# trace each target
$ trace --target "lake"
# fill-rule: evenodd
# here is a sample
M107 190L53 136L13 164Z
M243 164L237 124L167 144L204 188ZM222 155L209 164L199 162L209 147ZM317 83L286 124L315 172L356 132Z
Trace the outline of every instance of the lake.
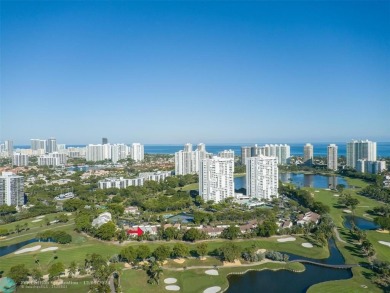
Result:
M296 273L285 270L273 271L267 270L259 272L253 271L246 273L243 275L231 275L228 277L229 283L228 293L237 293L248 292L253 293L258 292L287 293L297 293L306 292L309 287L315 284L327 281L334 280L348 279L352 277L352 273L350 269L334 269L317 266L316 265L304 264L306 269L303 273ZM329 240L330 257L326 259L316 260L295 255L289 253L290 260L297 259L304 259L329 264L344 264L344 259L343 257L337 248L333 240Z
M351 229L352 228L351 224L351 220L360 230L375 230L381 228L372 221L359 217L357 217L352 215L348 215L346 216L345 217L344 225L347 229Z
M339 184L344 184L348 189L348 185L345 179L339 176L328 176L317 174L290 173L279 173L279 179L284 183L293 183L295 186L300 187L325 188L335 188ZM234 180L235 185L235 189L246 188L246 175L241 177L236 177Z

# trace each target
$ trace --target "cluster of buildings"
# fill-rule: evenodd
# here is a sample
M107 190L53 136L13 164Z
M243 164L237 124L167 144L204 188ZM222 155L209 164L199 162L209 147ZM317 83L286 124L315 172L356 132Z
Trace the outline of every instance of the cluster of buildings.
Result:
M94 162L108 160L116 163L121 160L125 159L129 157L136 162L144 160L144 146L139 143L134 143L130 146L123 144L112 144L107 143L103 144L90 144L86 146L85 155L86 160L89 161Z
M107 160L117 163L119 160L130 158L137 162L144 160L144 146L139 143L134 143L130 146L125 144L109 144L107 138L102 138L102 144L90 144L85 147L68 147L64 144L57 144L56 138L51 138L47 139L31 139L31 148L27 149L20 149L14 152L13 141L9 140L0 145L0 157L11 157L13 166L29 166L29 157L34 156L38 157L38 165L43 166L51 166L55 167L67 164L67 158L84 158L88 161L95 162Z
M116 188L121 189L125 188L129 186L143 186L145 181L155 181L159 182L172 175L172 171L159 171L157 172L146 172L140 173L138 177L130 179L121 177L119 178L106 178L98 182L98 185L100 189Z
M290 153L290 146L286 144L267 144L263 146L258 146L257 144L251 147L247 146L241 147L241 163L246 166L247 158L259 156L259 155L272 157L276 157L278 160L278 164L283 165L287 165L291 156Z
M236 194L234 186L234 151L230 150L226 150L219 152L217 156L207 153L205 144L199 144L194 151L191 144L187 143L181 151L175 153L175 175L199 174L199 193L204 201L208 201L219 202L226 199L241 196L241 194ZM254 198L269 200L272 196L278 197L278 158L275 156L266 156L259 152L260 148L255 146L253 155L246 157L247 185L247 196ZM288 145L267 145L267 154L271 154L275 153L280 155L280 148L288 147L287 156L290 157ZM287 154L283 154L283 159L286 155Z
M347 167L353 168L359 172L375 174L380 173L384 170L386 170L386 161L377 161L377 147L376 143L368 140L353 140L347 144Z

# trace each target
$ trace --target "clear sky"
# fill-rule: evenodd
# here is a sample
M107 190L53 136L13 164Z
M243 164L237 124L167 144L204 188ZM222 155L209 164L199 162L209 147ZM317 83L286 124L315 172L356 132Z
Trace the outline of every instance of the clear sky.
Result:
M379 141L390 141L390 1L321 1L195 2L64 1L5 1L1 0L1 79L0 140L13 139L16 144L28 144L30 138L47 138L55 135L59 143L99 143L102 137L108 137L110 142L177 143L200 141L208 143L255 142L347 141L351 139L367 138Z

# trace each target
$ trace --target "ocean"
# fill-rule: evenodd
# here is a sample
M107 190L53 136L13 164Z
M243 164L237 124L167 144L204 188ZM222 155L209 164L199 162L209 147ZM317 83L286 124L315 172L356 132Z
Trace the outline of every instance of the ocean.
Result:
M144 148L144 152L150 154L173 154L178 151L183 149L185 145L171 145L145 144ZM221 151L230 149L234 151L236 155L241 155L241 146L253 146L254 144L206 144L206 150L211 153L216 154ZM390 157L390 142L377 142L377 154L378 158L383 157ZM314 156L327 156L327 146L331 143L312 143L314 148ZM303 146L307 143L291 143L290 146L291 155L296 156L303 156ZM338 146L338 156L346 156L346 143L344 142L342 143L336 143ZM14 149L26 149L31 147L27 145L22 145L20 146L15 146ZM86 145L67 145L67 147L83 147ZM260 146L264 145L266 143L256 143ZM193 144L195 150L196 145L197 144Z

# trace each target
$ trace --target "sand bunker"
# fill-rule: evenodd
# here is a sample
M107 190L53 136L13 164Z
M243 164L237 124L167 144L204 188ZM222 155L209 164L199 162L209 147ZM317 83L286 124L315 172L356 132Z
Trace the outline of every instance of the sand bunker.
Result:
M211 270L207 270L204 272L208 275L216 275L214 276L219 275L219 272L218 271L214 269L209 269Z
M215 293L220 292L221 288L222 287L216 286L212 287L210 287L204 290L203 293Z
M320 190L315 190L316 193L320 192L318 191Z
M341 195L337 194L334 194L335 197L339 197Z
M180 289L180 287L176 285L169 285L165 287L166 290L173 291L179 291Z
M379 243L387 246L390 247L390 242L383 241L379 241Z
M173 284L177 282L177 279L175 278L166 278L164 281L165 284Z
M302 246L306 248L313 248L313 245L310 243L302 243Z
M41 248L40 252L53 251L58 249L58 247L50 247L42 249Z
M40 249L41 249L41 245L36 245L38 246L29 247L31 248L25 248L17 251L13 254L19 254L29 252L36 251Z
M174 259L174 262L181 264L185 262L185 259L181 258L177 259Z
M35 217L37 219L41 219L45 217L44 215Z
M377 230L375 231L377 232L385 234L388 234L389 232L389 230L385 230L379 229Z
M237 259L235 260L233 261L235 262L228 262L224 261L223 264L223 266L228 266L226 267L231 266L237 266L241 265L241 262Z
M35 220L30 221L33 223L42 221L42 219L37 219Z
M276 240L279 242L287 242L294 241L297 239L293 237L288 237L286 238L281 238Z
M266 252L268 250L264 249L259 249L255 252L258 254L262 254Z
M352 213L352 211L347 209L344 209L343 212L348 213Z

